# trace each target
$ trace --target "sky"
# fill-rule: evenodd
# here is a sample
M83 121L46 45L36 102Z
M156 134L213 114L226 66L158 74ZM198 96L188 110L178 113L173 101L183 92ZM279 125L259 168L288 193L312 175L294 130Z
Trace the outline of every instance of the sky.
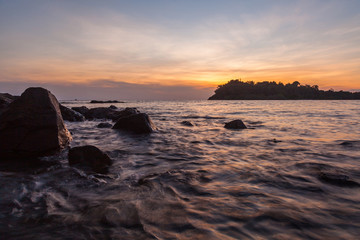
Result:
M245 81L273 81L286 83L296 81L303 84L318 85L322 89L360 91L360 0L313 0L309 1L281 0L254 0L250 1L232 0L106 0L60 0L0 0L0 91L19 95L29 86L41 86L49 89L60 99L174 100L208 99L219 84L223 84L232 79L241 79Z

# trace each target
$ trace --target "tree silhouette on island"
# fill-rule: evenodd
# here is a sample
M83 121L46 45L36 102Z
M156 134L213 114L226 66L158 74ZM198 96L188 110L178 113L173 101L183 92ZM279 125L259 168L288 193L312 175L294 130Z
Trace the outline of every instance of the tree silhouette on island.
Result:
M215 92L216 93L207 100L349 100L360 99L360 92L339 91L335 91L331 89L327 91L319 90L319 86L302 85L297 81L287 84L266 81L254 83L253 81L249 81L245 82L238 79L234 80L230 80L227 84L219 85Z

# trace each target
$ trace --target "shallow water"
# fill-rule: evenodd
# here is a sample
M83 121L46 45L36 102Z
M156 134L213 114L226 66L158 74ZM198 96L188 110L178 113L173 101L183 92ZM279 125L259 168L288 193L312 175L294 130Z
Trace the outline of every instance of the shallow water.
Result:
M142 112L148 113L159 130L151 135L135 135L110 129L95 128L100 121L88 121L80 123L65 122L74 139L71 146L92 144L107 152L114 162L107 175L96 174L67 166L66 150L61 155L47 158L49 165L34 168L10 169L6 166L0 167L0 239L319 239L357 239L360 234L360 101L191 101L187 102L133 102L114 104L119 108L136 107ZM242 130L226 130L223 123L240 118L250 129ZM193 122L194 126L190 127L181 125L184 120ZM65 104L70 107L85 105L79 102ZM88 107L109 106L102 104L87 104Z

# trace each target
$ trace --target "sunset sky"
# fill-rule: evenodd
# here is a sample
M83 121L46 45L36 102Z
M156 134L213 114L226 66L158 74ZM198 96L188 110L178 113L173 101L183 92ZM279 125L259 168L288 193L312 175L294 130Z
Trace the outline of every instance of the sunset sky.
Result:
M44 86L61 99L136 99L140 100L205 99L213 93L217 85L225 83L230 79L241 78L246 81L281 81L285 83L298 81L304 84L319 85L321 89L352 90L360 90L360 0L323 1L257 0L250 1L230 0L126 0L110 1L88 0L77 1L69 0L54 1L22 0L0 1L0 91L19 95L27 86Z

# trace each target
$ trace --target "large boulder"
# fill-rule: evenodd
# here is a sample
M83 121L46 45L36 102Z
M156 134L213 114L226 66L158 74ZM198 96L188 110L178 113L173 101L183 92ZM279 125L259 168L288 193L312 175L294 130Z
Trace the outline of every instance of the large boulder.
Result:
M108 167L112 164L112 161L108 155L96 147L91 145L87 145L85 146L75 147L70 149L68 155L68 157L69 165L74 166L72 165L83 167L88 167L92 170L99 173L105 173L108 171Z
M241 121L243 120L233 120L233 121L226 123L224 127L228 129L245 129L247 128L245 124Z
M77 122L84 121L85 119L85 118L82 114L64 106L60 104L60 108L63 119L64 120L72 122Z
M71 136L64 124L57 99L48 90L41 88L28 88L19 98L10 104L0 118L0 159L26 159L54 154L66 146L71 140Z
M134 114L126 116L125 116L117 120L116 124L113 127L113 129L118 129L127 131L135 133L142 134L151 133L156 130L156 128L154 124L146 113L136 113L138 114Z
M72 107L71 109L83 115L84 116L86 112L90 111L88 110L90 109L85 106L80 106L82 107Z

